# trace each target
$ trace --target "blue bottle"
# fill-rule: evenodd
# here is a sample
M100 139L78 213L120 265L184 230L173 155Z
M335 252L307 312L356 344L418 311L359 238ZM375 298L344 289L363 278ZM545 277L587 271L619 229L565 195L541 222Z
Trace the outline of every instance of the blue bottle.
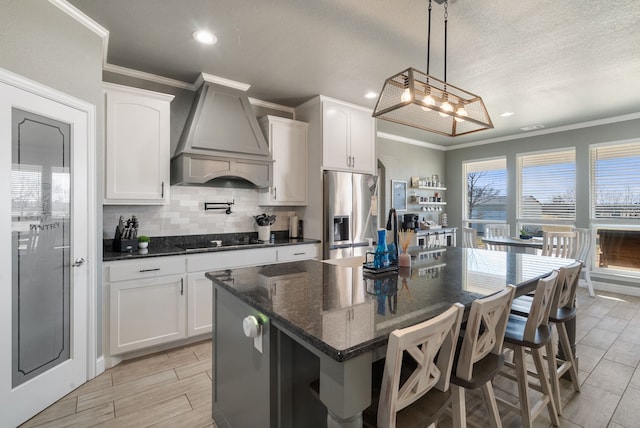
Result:
M386 229L378 229L378 239L375 253L374 258L374 268L379 269L388 267L390 264L389 258L389 254L387 250L386 239Z

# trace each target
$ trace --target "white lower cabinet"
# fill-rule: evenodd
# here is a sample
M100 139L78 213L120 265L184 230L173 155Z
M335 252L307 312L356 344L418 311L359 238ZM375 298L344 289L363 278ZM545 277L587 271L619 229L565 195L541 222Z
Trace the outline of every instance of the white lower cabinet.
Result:
M319 244L304 244L302 245L280 247L277 248L277 262L287 262L300 260L317 259L319 254Z
M105 281L105 291L108 301L109 325L108 338L110 355L116 355L140 349L175 341L186 337L185 319L186 303L184 276L185 270L185 257L164 257L121 261L105 263L104 277Z
M114 355L122 353L178 340L185 337L185 300L184 279L183 275L151 278L117 282L110 285L110 352Z
M158 257L108 262L104 263L105 299L105 347L111 355L115 356L210 333L212 329L212 282L204 275L210 271L220 270L224 276L224 270L247 266L275 264L282 262L318 258L318 244L297 245L204 253L182 256Z
M187 336L189 337L211 332L212 330L212 311L213 307L212 300L212 285L211 280L205 277L205 271L198 273L189 273L187 276L187 297L188 301L187 320Z

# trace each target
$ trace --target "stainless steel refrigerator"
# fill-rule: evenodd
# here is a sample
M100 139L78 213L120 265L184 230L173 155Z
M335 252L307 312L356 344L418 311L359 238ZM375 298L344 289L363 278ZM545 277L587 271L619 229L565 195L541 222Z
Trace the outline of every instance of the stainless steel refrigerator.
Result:
M364 255L368 246L367 238L372 238L375 243L378 224L378 205L377 201L378 189L378 177L373 175L333 171L324 171L323 175L324 199L324 244L323 259L334 259Z

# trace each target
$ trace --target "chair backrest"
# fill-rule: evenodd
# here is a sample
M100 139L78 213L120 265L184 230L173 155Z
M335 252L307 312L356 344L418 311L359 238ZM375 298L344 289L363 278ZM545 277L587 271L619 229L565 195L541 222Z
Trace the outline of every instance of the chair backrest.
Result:
M510 224L486 224L485 227L484 237L487 238L506 237L510 237ZM487 243L486 246L487 249L499 251L505 251L506 247L503 245L499 245Z
M510 224L485 224L485 237L510 237Z
M466 248L476 248L477 246L477 233L476 229L472 228L463 228L463 247Z
M409 405L421 397L434 387L442 391L448 390L454 355L464 309L463 305L456 303L441 315L407 328L395 330L390 333L387 350L377 417L378 426L385 427L395 427L396 413ZM400 386L400 375L405 352L415 360L417 364L416 368L404 383Z
M577 232L567 232L545 231L543 234L543 239L542 256L549 256L567 258L573 258L575 255L577 240Z
M555 289L558 277L558 272L554 271L549 276L539 279L537 284L533 301L530 308L529 315L525 327L523 340L527 341L534 341L537 330L540 326L548 325L550 312L554 296Z
M580 272L582 268L582 262L578 261L568 266L561 267L558 272L558 277L553 302L552 301L551 313L556 313L558 309L572 307L574 301L577 288L579 281Z
M577 240L576 249L574 257L578 260L583 261L583 266L587 267L591 265L591 256L593 244L591 229L576 228L575 231L577 235Z
M513 298L515 294L516 286L508 285L503 291L481 299L475 300L472 304L467 322L462 345L456 369L456 377L466 380L472 380L474 364L490 353L497 354L501 353L507 323Z

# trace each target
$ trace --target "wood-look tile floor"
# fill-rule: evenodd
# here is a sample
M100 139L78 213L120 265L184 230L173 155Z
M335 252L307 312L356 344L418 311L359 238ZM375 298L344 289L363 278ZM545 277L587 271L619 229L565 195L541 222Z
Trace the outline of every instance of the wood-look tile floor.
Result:
M124 362L97 377L71 393L25 423L21 427L81 427L100 426L123 427L175 427L186 428L215 427L211 414L211 341L207 341ZM640 345L640 298L606 292L597 292L596 298L590 298L583 287L578 292L577 352L579 359L581 393L575 393L569 381L561 380L563 411L560 419L562 427L632 428L640 426ZM480 394L466 393L469 426L486 426L485 407ZM498 377L494 383L496 395L517 402L517 388L512 382ZM520 417L499 406L504 428L521 427ZM533 426L546 428L552 426L548 415L543 411ZM451 428L451 419L445 415L438 427Z
M119 427L176 427L211 428L215 427L212 417L212 386L211 381L212 359L212 348L211 341L205 341L123 362L98 376L72 392L25 423L20 427Z

